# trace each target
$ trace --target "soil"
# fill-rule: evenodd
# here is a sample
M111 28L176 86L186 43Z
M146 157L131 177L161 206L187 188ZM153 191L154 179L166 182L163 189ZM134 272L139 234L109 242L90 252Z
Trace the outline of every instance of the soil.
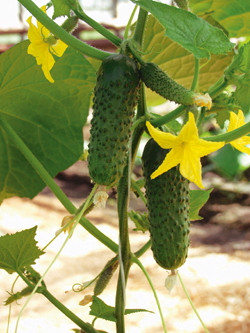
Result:
M192 222L190 238L191 242L188 259L179 271L193 302L210 333L246 333L250 332L250 216L250 189L247 180L235 183L226 181L216 174L206 173L204 182L208 188L215 187L211 197L200 213L204 220ZM87 295L92 293L92 287L83 292L72 292L72 285L92 280L100 271L106 262L115 255L79 225L59 257L46 275L45 280L50 292L85 321L91 322L94 317L89 315L89 305L82 306L78 303ZM0 235L38 226L36 239L40 248L44 247L59 229L63 217L69 214L46 188L32 200L13 197L4 201L0 208ZM204 331L189 303L178 280L172 291L168 292L164 285L168 273L156 264L149 249L140 259L152 279L160 301L168 333L200 333ZM143 308L154 312L142 312L126 316L127 333L162 333L163 331L155 300L145 277L137 266L133 265L130 272L127 290L127 308ZM62 314L41 295L35 294L25 308L18 325L18 333L43 333L47 332L60 333L69 332L77 326ZM80 205L84 197L89 193L92 186L90 182L84 162L79 162L61 174L55 179L76 206ZM87 218L99 229L114 241L118 240L116 208L116 193L111 191L109 201L105 210L97 208L90 212ZM7 273L1 269L0 274L0 332L6 332L9 307L2 305L8 296L16 276ZM34 266L40 273L44 273L65 240L66 235L62 234L46 248L46 254L41 257ZM149 238L148 233L136 232L131 221L130 228L132 250L136 252ZM9 333L14 333L18 317L27 298L23 298L12 304ZM117 272L101 297L108 305L114 305ZM98 319L94 327L112 333L116 331L114 323ZM130 208L141 210L145 209L136 197L131 196ZM25 285L18 279L14 291L20 291Z

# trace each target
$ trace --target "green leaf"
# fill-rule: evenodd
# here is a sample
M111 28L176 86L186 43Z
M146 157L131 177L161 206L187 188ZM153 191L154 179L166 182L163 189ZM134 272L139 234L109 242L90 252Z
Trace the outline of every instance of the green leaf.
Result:
M225 71L225 75L229 82L235 84L237 88L234 95L236 101L241 107L244 113L248 113L250 108L250 101L249 97L250 93L250 44L249 42L243 45L239 50L238 54L235 55L232 62Z
M154 16L149 15L146 26L142 49L143 59L148 62L153 62L160 66L169 76L187 88L190 88L192 83L194 72L194 56L178 44L165 36L165 28L158 22ZM205 91L212 85L223 75L224 71L231 62L233 57L233 51L227 55L212 55L210 61L207 62L207 59L201 59L200 62L201 67L199 77L199 91ZM150 104L156 105L165 102L165 100L159 97L159 95L155 93L151 93L151 90L147 89L147 100L150 99Z
M142 7L156 17L166 30L165 33L167 36L181 45L190 52L193 53L196 58L209 58L211 54L222 54L228 52L232 49L233 45L226 36L223 31L211 25L201 18L188 11L151 0L133 0L133 2Z
M145 232L149 229L149 225L148 214L146 213L140 213L133 210L132 210L128 212L128 214L129 218L133 221L136 227L134 230L139 231Z
M241 166L238 158L242 153L239 151L235 149L229 144L227 144L216 153L216 155L212 156L209 157L214 164L215 164L216 168L221 174L229 179L233 179L236 175L241 173Z
M205 13L209 12L211 16L219 22L229 33L230 37L234 37L249 36L250 30L250 21L249 17L250 7L250 2L246 0L227 0L225 4L225 0L189 0L189 4L191 8L194 13L200 16L205 14Z
M237 88L235 93L234 95L236 100L240 105L243 111L247 114L250 110L250 97L249 99L250 93L250 73L246 73L242 78L238 80L237 84Z
M90 99L96 78L95 71L83 55L70 48L68 48L63 56L57 60L52 72L56 82L52 84L46 80L40 67L36 63L35 58L27 53L28 40L15 46L0 56L0 117L4 117L24 142L52 176L72 165L82 155L83 146L82 128L88 115ZM0 154L1 158L0 169L0 203L3 199L13 196L27 197L32 198L43 189L45 185L35 171L27 162L23 155L18 151L4 131L0 127Z
M248 44L245 44L239 48L237 55L236 53L235 55L231 64L230 64L225 72L225 73L229 78L230 80L233 76L233 75L238 73L239 74L250 72L250 42L246 43Z
M190 204L189 217L191 221L204 219L198 215L199 212L201 208L202 208L209 198L212 189L208 189L210 190L191 190L190 193Z
M93 300L92 304L90 308L91 309L90 314L96 317L101 318L106 320L115 322L116 321L115 312L115 308L111 306L108 305L99 298L95 296L93 296ZM138 312L148 312L152 313L154 312L143 309L126 309L125 311L125 315Z
M53 19L54 19L61 16L70 16L70 12L71 8L68 2L68 0L51 0L52 4L53 2L54 10Z
M24 267L34 264L36 259L40 257L44 252L39 249L36 245L37 241L36 242L34 238L36 233L37 226L33 227L33 228L21 231L11 235L8 234L0 237L0 268L5 270L9 273L18 272Z

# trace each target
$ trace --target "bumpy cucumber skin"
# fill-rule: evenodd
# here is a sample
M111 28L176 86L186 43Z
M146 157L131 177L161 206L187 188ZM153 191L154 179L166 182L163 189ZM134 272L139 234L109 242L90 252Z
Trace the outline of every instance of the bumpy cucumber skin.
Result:
M180 173L178 167L175 167L154 179L151 179L150 176L158 167L162 162L165 157L168 150L163 149L151 138L145 146L142 158L146 192L147 206L149 213L149 228L152 244L151 246L155 260L159 265L165 269L176 269L184 264L187 256L189 243L189 193L188 182Z
M103 270L97 280L94 289L94 296L97 296L101 294L104 290L108 284L117 268L119 263L119 262L116 256L115 258L111 259L104 267Z
M140 69L141 77L146 86L168 100L184 105L189 105L194 104L194 97L195 93L192 91L187 89L172 79L155 64L153 63L143 63Z
M90 176L95 183L108 186L114 186L120 178L126 161L129 140L131 135L131 129L135 105L136 107L140 78L139 73L135 62L126 55L118 54L110 56L104 60L98 72L96 85L94 93L93 116L91 123L89 150L88 160Z

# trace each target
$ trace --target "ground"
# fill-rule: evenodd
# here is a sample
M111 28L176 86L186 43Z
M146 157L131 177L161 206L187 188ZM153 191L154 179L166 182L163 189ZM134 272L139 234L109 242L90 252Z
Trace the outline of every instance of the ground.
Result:
M209 173L205 175L206 186L216 188L206 205L199 214L205 218L201 221L192 223L190 236L191 242L188 259L179 272L193 302L210 333L250 333L250 267L249 263L250 255L250 198L249 183L245 182L235 184L227 182L217 175ZM71 288L75 284L90 280L98 274L104 265L114 254L97 241L79 225L74 234L65 247L60 256L50 269L45 278L48 289L61 301L84 320L91 321L93 317L88 315L90 307L78 305L84 296L92 292L91 288L83 293L74 293ZM60 227L61 220L67 213L50 191L46 189L32 200L16 197L5 200L0 209L0 235L38 226L36 238L41 249L46 244ZM155 286L162 308L167 328L169 333L200 333L204 331L189 303L179 282L169 294L164 285L168 273L156 264L152 256L152 251L148 250L141 259ZM131 314L126 317L127 333L159 333L163 332L154 297L145 277L137 266L133 265L129 277L127 292L127 308L142 308L155 312ZM70 332L76 325L66 318L41 295L35 294L23 312L18 327L18 333L43 333L47 332L60 333ZM74 203L78 206L91 187L84 162L79 162L68 170L58 175L57 181ZM115 203L115 194L113 193L105 210L95 209L87 217L94 225L115 241L118 239ZM15 277L0 270L0 311L1 315L0 332L6 332L8 312L9 308L3 305L8 296ZM46 270L65 239L65 235L60 235L46 250L46 255L41 256L35 267L41 274ZM132 249L135 251L149 239L148 233L135 232L131 221L130 228ZM12 305L9 333L14 333L18 315L27 299L22 299ZM117 274L100 297L107 303L113 306ZM113 323L98 319L95 327L114 333L115 329ZM130 207L143 209L136 198L132 195ZM18 280L15 290L20 290L24 285Z

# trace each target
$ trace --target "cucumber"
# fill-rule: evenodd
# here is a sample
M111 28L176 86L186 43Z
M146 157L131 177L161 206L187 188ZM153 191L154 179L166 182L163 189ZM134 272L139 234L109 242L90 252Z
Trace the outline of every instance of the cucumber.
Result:
M140 71L141 77L146 86L168 100L184 105L189 105L194 104L194 98L196 94L192 91L187 89L175 81L171 78L154 63L145 63L141 65Z
M136 65L135 61L126 55L116 54L108 57L103 61L98 72L96 85L94 93L93 116L91 123L89 150L88 160L90 176L95 183L108 186L114 186L120 178L126 161L128 149L128 145L131 134L131 129L135 107L137 102L138 91L140 80L139 72Z
M116 256L107 262L99 276L95 284L94 291L94 296L97 296L101 294L104 290L108 284L116 270L118 266L119 262L118 257Z
M147 202L147 206L149 214L149 228L152 245L151 246L155 260L159 265L165 269L173 270L183 265L187 257L189 242L189 192L188 181L180 174L178 166L173 168L152 180L151 175L163 161L168 150L162 148L151 138L147 143L144 149L142 158Z

